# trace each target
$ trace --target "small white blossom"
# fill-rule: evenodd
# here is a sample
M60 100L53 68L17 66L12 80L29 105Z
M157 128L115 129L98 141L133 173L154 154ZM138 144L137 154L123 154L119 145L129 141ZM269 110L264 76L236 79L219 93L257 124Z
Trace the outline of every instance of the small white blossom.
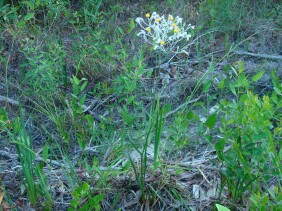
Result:
M155 12L150 15L148 12L146 15L146 20L140 17L136 18L136 22L140 25L141 29L137 36L142 36L146 42L154 46L155 50L159 49L165 52L169 51L174 53L187 52L183 49L179 49L179 42L186 39L188 42L191 36L187 31L195 28L190 24L186 26L183 22L183 19L178 16L174 17L169 14L166 19L165 16L161 16Z

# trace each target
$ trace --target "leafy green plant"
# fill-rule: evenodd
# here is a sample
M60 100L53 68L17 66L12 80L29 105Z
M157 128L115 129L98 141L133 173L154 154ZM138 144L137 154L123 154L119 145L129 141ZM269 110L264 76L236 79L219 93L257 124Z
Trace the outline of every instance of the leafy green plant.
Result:
M8 24L12 23L16 20L17 20L18 17L17 12L17 8L15 7L10 6L12 5L7 4L3 4L3 1L2 3L2 7L0 4L0 10L1 18L3 22L4 23Z
M84 182L81 186L75 189L72 194L73 195L73 199L70 202L70 208L68 208L68 211L81 210L86 210L84 211L92 210L99 211L101 207L100 206L100 202L103 200L104 196L103 194L95 195L97 196L92 196L90 187L88 183L86 182Z
M226 170L222 171L223 183L227 184L228 190L231 197L236 202L241 201L243 196L246 191L255 192L273 176L281 179L282 173L282 167L280 162L279 151L281 143L279 142L282 132L278 132L280 127L281 113L277 112L281 109L282 98L274 90L270 97L265 95L261 99L251 91L249 89L249 81L241 68L238 72L238 77L236 81L230 85L231 92L236 96L237 101L229 102L222 100L220 105L221 113L221 125L219 129L222 137L218 141L215 146L218 156L223 165L226 166ZM254 82L258 80L263 76L263 72L258 72L252 79ZM232 147L227 152L223 152L226 145ZM273 124L273 120L278 121L278 124Z
M183 112L178 112L174 120L173 124L171 124L170 129L170 134L169 138L174 144L178 149L182 149L185 145L189 144L189 141L187 133L187 129L189 125L189 121L193 118L193 113L194 112L190 111L186 114Z
M0 136L1 134L1 133L6 131L7 129L7 127L11 127L11 123L8 117L6 110L4 108L0 107Z
M279 210L280 207L281 209L282 200L282 196L281 187L274 186L274 188L270 189L267 190L269 191L262 193L263 192L254 193L250 198L250 199L252 203L251 209L258 210L258 211L271 210Z
M83 13L84 22L86 26L97 23L100 13L101 15L100 10L99 12L102 2L102 0L84 0L82 10L83 10L82 15Z
M41 46L35 45L34 41L27 38L22 43L23 47L22 52L26 58L26 62L21 64L21 66L23 69L22 74L23 84L28 84L28 86L23 86L26 93L37 97L44 96L47 98L53 95L58 91L58 87L64 85L65 80L64 61L65 53L61 44L55 43L49 44L46 46L46 51L42 51Z
M82 106L84 105L86 97L86 93L82 94L87 85L87 79L84 78L80 79L79 79L75 76L74 75L71 81L71 82L73 86L72 100L71 103L72 109L75 115L81 114L83 112L83 108Z
M80 125L79 127L80 121L79 116L85 116L81 114L83 114L83 106L85 102L86 97L86 93L83 93L83 92L87 85L87 81L85 78L79 79L75 76L73 76L73 77L71 80L72 86L73 84L73 89L71 105L71 112L72 120L74 127L75 135L78 142L81 148L84 149L85 147L85 145L82 138L81 140L79 137L79 131Z
M210 29L217 29L221 32L223 32L227 35L224 40L228 39L229 35L233 33L237 33L237 35L246 34L247 32L243 30L250 27L245 26L251 22L257 23L254 20L268 16L276 20L277 16L281 18L275 11L275 4L273 4L273 1L256 1L256 4L252 4L252 1L230 0L205 0L200 3L200 7L199 9L202 14L202 20L206 26L208 24Z

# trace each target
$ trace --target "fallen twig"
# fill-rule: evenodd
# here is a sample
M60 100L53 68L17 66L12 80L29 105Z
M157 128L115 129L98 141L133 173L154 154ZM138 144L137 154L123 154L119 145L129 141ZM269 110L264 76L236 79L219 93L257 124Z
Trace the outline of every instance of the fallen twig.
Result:
M278 55L261 54L252 53L243 51L236 51L233 53L240 55L246 55L255 57L259 57L263 58L272 59L282 60L282 56Z
M93 116L94 120L96 120L98 122L105 122L107 124L114 124L110 122L106 120L105 120L95 113L89 110L89 108L87 106L83 105L82 107L85 113L88 113Z
M209 166L208 166L201 164L184 163L173 162L167 161L169 162L165 162L166 164L179 166L182 167L192 168L199 169L199 168L202 169L210 170L214 171L218 171L219 169L220 168Z
M203 164L209 161L217 159L219 157L216 155L212 157L202 161L198 162L193 161L191 162L187 162L183 163L177 162L166 161L165 163L171 165L177 165L182 167L195 168L200 169L198 168L204 169L217 171L220 169L216 167L214 167L203 165ZM223 153L225 153L233 147L229 146L227 147L223 150ZM220 168L222 170L227 170L224 168Z
M17 159L18 157L18 155L16 154L11 154L11 152L3 151L5 150L0 150L0 155L4 157L9 157L7 158L14 160L12 159Z
M18 107L19 103L19 102L4 96L1 96L0 94L0 103L2 101L7 102L13 105L17 105Z
M166 118L172 114L176 112L182 108L188 105L189 104L196 102L202 98L204 96L202 95L197 98L193 100L188 101L184 103L172 111L168 112L165 116Z

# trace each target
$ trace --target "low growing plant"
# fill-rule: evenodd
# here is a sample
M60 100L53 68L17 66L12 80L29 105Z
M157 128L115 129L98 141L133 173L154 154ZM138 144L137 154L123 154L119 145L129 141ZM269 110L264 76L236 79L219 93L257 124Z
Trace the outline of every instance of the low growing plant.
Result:
M230 197L236 202L242 201L244 196L247 192L254 193L261 190L262 186L266 186L273 177L278 179L278 187L281 188L279 180L282 176L281 155L281 116L282 100L280 90L273 91L270 96L265 95L261 98L250 90L250 81L242 70L237 72L238 76L237 80L230 84L231 91L235 95L237 100L232 102L222 100L220 104L221 124L219 129L221 134L219 139L215 146L220 161L227 169L222 171L222 182L227 185ZM264 72L260 72L251 78L255 82L259 80L263 76ZM226 145L231 147L228 151L224 152Z
M134 163L131 157L129 155L129 159L135 174L136 179L139 185L142 194L142 198L144 202L145 201L151 198L152 198L147 189L145 180L147 175L148 169L148 156L147 151L152 139L154 146L154 158L153 169L155 170L160 166L159 155L159 148L161 140L161 136L164 125L164 120L163 116L165 111L164 108L161 108L159 100L158 99L155 109L151 109L149 121L150 122L145 135L145 141L142 147L142 150L139 150L135 143L132 140L131 142L136 151L140 154L140 173L138 168ZM153 138L152 137L152 133L154 133ZM154 195L153 192L152 195Z
M49 98L58 92L60 86L65 85L65 76L64 63L65 53L62 46L58 43L49 44L45 46L45 52L42 51L42 46L36 45L34 40L27 38L22 41L23 48L21 50L27 60L20 65L22 70L21 73L23 88L26 94L32 95L36 97L45 96L45 98Z
M87 182L84 182L81 186L75 189L72 194L73 195L73 199L70 202L70 208L68 208L68 211L72 211L79 210L85 211L92 210L99 211L101 208L100 204L104 197L103 193L95 196L92 196L90 186Z
M36 154L32 148L32 144L31 140L26 131L25 126L22 119L17 118L13 123L13 142L16 146L19 158L21 164L24 177L24 183L27 194L30 201L31 205L37 204L40 196L45 199L45 203L44 203L46 207L50 207L53 203L53 199L51 193L50 195L49 189L47 183L47 179L43 172L43 166L41 165L35 164Z

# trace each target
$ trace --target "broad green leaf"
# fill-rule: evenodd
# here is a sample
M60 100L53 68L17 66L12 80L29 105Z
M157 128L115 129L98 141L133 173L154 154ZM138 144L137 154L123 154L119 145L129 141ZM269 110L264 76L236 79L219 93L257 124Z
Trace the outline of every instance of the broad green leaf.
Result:
M163 107L163 114L165 114L171 111L172 105L169 101L169 103Z
M85 94L80 98L79 103L80 106L84 105L86 97L86 94Z
M82 186L82 188L84 191L88 191L90 188L89 184L86 182L84 182Z
M193 117L193 112L190 110L186 115L187 120L191 120Z
M200 119L198 115L194 113L193 112L193 117L195 121L200 121Z
M238 71L240 75L244 70L245 69L244 66L244 62L240 61L238 63Z
M151 70L148 70L147 75L147 77L151 77L152 73L153 73L153 69L149 69Z
M77 141L81 149L84 150L86 146L85 142L83 141L85 140L79 139Z
M242 96L241 94L240 101L240 102L244 102L249 99L248 98L247 94L243 94Z
M230 209L226 208L226 207L219 204L216 204L216 206L218 210L219 211L230 211Z
M104 197L104 194L99 194L101 195L94 196L93 199L96 203L98 203L102 201Z
M232 85L230 85L230 89L232 93L236 96L237 96L237 94L234 86Z
M211 86L212 82L210 79L208 82L204 84L203 91L203 92L207 92L208 91L210 86Z
M128 105L132 103L135 99L135 96L133 95L129 97L126 101L126 102Z
M132 31L135 27L135 22L133 18L131 18L130 20L130 24L129 27L130 25L128 32L129 33L133 32Z
M83 83L80 88L80 92L82 92L85 88L87 84L87 81Z
M271 98L276 105L278 103L278 99L277 96L273 91L271 97Z
M261 79L262 76L264 75L265 71L261 71L259 72L255 75L252 77L252 81L255 82L256 82Z
M265 204L266 206L269 201L269 197L267 194L266 197L265 195L261 201L261 207L265 207Z
M223 151L224 149L225 142L223 138L221 138L215 145L216 152L217 151Z
M227 125L232 124L235 120L232 118L225 124Z
M80 81L76 76L72 76L74 77L72 78L74 83L78 85L80 82Z
M27 14L24 18L25 21L27 21L33 18L35 14L34 13L31 13Z
M19 20L16 24L19 28L23 28L25 26L26 22L22 20L20 22Z
M219 90L220 89L223 89L224 88L225 80L221 80L218 85Z
M207 118L207 119L205 123L205 125L211 129L213 128L216 122L217 118L217 114L216 113L211 115Z
M70 211L71 210L75 210L73 209L74 208L76 208L78 205L77 201L73 199L73 200L70 201L70 206L74 207L72 208L69 208L68 210Z
M274 87L274 91L279 95L282 95L282 92L276 87Z

